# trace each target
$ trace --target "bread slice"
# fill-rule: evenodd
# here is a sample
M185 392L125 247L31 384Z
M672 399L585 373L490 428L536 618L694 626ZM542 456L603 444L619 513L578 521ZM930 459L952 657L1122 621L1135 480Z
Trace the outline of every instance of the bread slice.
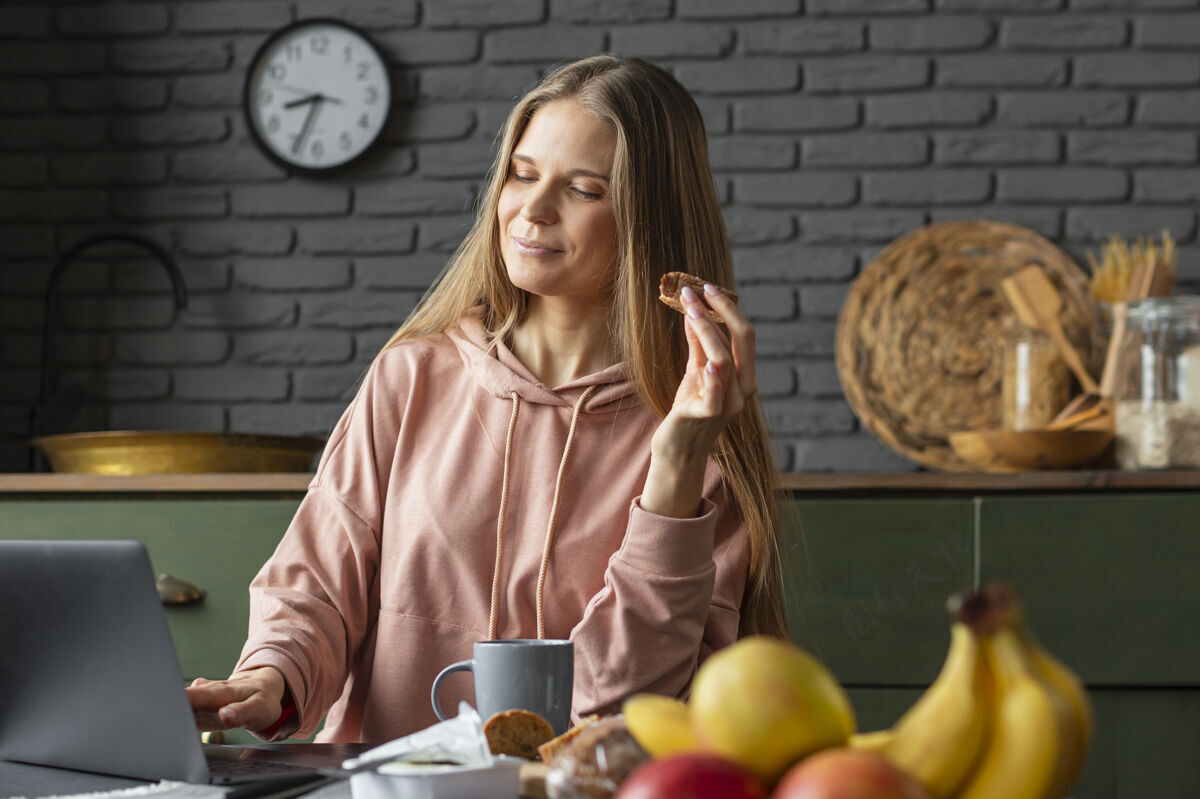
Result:
M660 280L660 301L681 313L686 312L680 293L685 285L691 287L697 294L704 296L704 286L710 282L684 272L672 271L664 274ZM705 306L705 310L712 320L724 325L725 320L715 311ZM733 291L717 286L718 290L736 303L739 296Z
M483 730L493 755L509 755L534 760L538 758L538 747L554 738L553 728L546 719L535 713L525 710L515 709L496 713L483 724Z
M580 719L578 723L562 734L544 743L538 747L538 753L544 763L549 763L555 755L570 743L575 737L587 727L600 719L600 715L591 715Z

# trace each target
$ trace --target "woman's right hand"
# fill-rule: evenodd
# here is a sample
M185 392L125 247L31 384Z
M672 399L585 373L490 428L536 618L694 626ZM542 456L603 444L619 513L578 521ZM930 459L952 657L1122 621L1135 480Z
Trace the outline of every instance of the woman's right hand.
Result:
M273 667L262 667L234 674L226 680L210 680L198 677L186 689L198 729L202 731L217 731L240 727L255 731L266 729L279 719L286 690L286 684L281 673Z

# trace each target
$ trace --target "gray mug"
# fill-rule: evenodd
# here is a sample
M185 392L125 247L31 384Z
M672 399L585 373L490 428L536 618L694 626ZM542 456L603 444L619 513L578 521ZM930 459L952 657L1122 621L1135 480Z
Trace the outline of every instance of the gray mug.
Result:
M438 695L441 683L449 674L460 671L473 671L476 708L483 721L502 710L521 709L537 713L550 723L556 735L564 733L569 726L572 697L573 665L573 645L570 640L548 639L509 639L477 642L473 645L473 658L454 663L444 668L434 679L430 701L439 720L447 719L441 708Z

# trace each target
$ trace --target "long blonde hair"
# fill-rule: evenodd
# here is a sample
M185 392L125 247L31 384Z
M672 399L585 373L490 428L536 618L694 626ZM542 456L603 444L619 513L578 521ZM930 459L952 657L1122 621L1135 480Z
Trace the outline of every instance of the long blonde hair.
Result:
M660 274L680 269L722 286L734 286L728 240L710 169L704 122L693 98L671 74L645 61L599 55L558 68L520 100L507 119L474 224L440 278L386 345L452 329L469 307L484 305L484 327L494 339L503 339L524 319L526 293L510 284L500 251L500 233L497 208L514 150L534 112L552 101L572 99L612 126L617 140L610 186L617 229L617 262L610 328L643 402L661 418L670 410L687 363L687 347L681 315L667 311L657 300ZM773 490L775 469L760 404L751 400L720 436L714 454L726 484L749 530L750 560L739 633L786 636L781 594L779 559L780 519Z

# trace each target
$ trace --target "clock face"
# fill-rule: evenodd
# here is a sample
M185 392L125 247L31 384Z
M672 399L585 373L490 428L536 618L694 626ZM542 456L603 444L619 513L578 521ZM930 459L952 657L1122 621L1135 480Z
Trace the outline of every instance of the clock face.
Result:
M286 165L304 171L322 171L342 166L364 153L382 131L391 103L391 86L385 62L364 34L343 23L327 20L306 20L287 26L266 41L255 56L247 78L244 101L247 119L254 136L269 154Z

